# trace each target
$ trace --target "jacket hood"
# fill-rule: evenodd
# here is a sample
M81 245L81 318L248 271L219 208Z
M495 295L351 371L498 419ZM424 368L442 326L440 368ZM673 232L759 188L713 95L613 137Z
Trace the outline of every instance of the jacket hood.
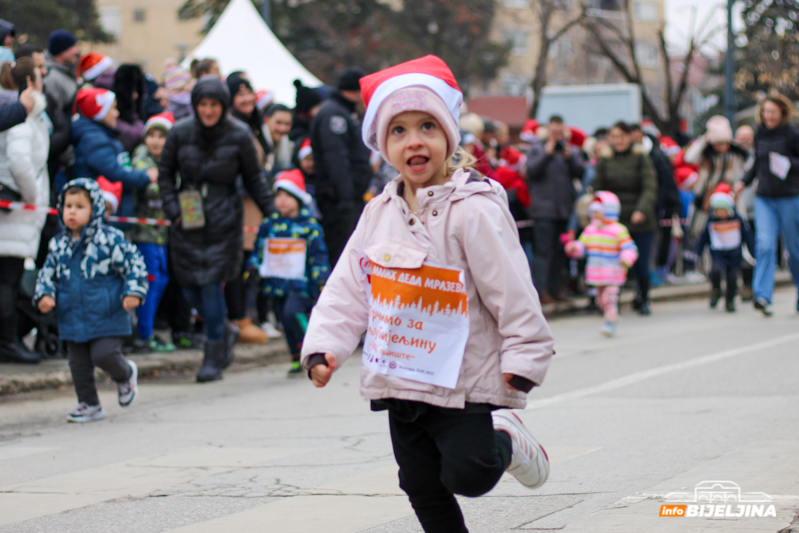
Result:
M595 209L594 205L598 205L604 215L605 221L611 221L615 222L619 220L621 208L619 198L614 193L607 191L597 191L594 195L594 199L589 210Z
M487 178L473 170L457 169L447 182L439 186L435 186L446 190L445 196L451 201L461 200L476 194L496 194L501 197L508 198L502 186L496 181ZM402 176L399 175L385 187L383 195L384 201L388 201L395 197L402 199L402 192L404 187ZM419 189L416 197L421 199L419 205L423 204L428 195L423 193L429 189Z
M227 85L218 77L209 75L201 77L193 88L191 94L191 105L195 110L201 99L208 98L219 101L223 107L223 117L227 116L231 103L231 97ZM196 119L199 123L199 118Z
M0 19L0 43L4 40L7 35L11 34L15 34L15 25L3 19Z
M94 179L88 178L78 178L72 180L65 184L59 196L58 205L59 219L63 219L63 211L65 196L64 192L71 187L81 187L89 192L92 202L92 215L90 221L84 229L83 234L87 239L91 239L103 223L105 212L105 204L100 187Z

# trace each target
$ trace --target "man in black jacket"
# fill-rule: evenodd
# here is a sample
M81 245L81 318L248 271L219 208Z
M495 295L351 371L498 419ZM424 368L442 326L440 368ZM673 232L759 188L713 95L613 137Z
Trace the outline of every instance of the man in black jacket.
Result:
M372 174L369 162L370 151L362 142L360 121L357 115L357 109L362 103L359 81L366 73L358 68L349 68L341 75L337 88L323 104L310 126L311 145L314 155L317 181L316 200L322 215L321 223L325 233L331 264L335 265L353 231L364 206L363 196L367 189Z

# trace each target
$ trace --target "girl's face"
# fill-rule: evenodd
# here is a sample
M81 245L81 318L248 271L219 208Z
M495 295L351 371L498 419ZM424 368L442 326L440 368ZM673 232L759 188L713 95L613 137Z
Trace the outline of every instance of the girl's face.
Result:
M293 120L290 112L282 111L277 111L268 119L268 124L273 141L277 144L286 135L291 131Z
M387 151L387 159L400 173L404 180L418 187L443 184L447 181L446 159L448 144L447 137L437 120L431 115L424 112L413 111L402 113L394 117L388 126Z
M604 222L604 213L601 208L599 209L593 209L591 213L591 217L593 221L600 223Z
M111 128L115 128L117 124L117 121L119 114L117 107L117 103L115 99L111 107L106 115L102 120L104 124Z
M88 192L75 193L67 194L64 199L63 215L62 218L65 225L75 236L79 236L83 227L89 223L92 213L92 205Z
M222 103L217 100L209 98L203 98L198 103L196 111L203 126L211 128L216 125L222 117L223 109Z
M161 129L155 128L151 128L145 138L145 144L151 156L155 159L159 159L163 150L166 139L166 134Z
M245 87L239 90L233 98L233 106L241 114L249 117L254 111L256 104L256 97L253 91Z
M292 218L298 215L300 207L299 203L295 197L286 191L279 188L275 196L275 206L282 217L288 218Z
M772 129L778 127L782 121L783 115L781 110L774 102L766 101L762 110L762 115L763 123L767 128Z
M619 128L612 128L608 134L608 138L614 151L621 153L627 151L631 144L631 139L630 135L626 133Z

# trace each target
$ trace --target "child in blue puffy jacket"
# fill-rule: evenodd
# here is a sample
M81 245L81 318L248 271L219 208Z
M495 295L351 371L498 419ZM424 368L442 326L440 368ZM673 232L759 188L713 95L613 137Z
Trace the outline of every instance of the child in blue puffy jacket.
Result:
M304 175L297 169L278 173L275 184L275 206L277 210L261 224L255 245L255 251L249 259L248 268L259 271L264 294L273 297L277 317L283 327L292 358L292 365L288 373L292 377L301 373L300 356L307 319L329 274L329 259L321 225L311 215L309 209L313 198L305 191Z
M102 418L105 413L100 403L94 378L94 366L100 367L116 382L119 404L124 407L131 404L137 393L137 367L122 354L122 337L131 334L130 311L139 306L144 299L148 288L147 271L142 257L134 245L127 241L121 231L104 224L105 204L100 188L93 179L79 178L66 184L58 208L66 230L49 241L47 258L37 280L34 303L43 314L56 309L60 338L66 342L69 364L79 404L66 418L71 422L85 422Z

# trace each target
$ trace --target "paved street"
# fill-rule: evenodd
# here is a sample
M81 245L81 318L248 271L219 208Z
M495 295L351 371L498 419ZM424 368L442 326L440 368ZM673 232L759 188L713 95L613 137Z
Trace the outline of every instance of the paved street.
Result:
M550 481L538 491L528 491L507 475L486 498L460 500L472 533L555 530L570 532L776 532L789 525L799 510L799 324L794 290L781 290L775 298L776 316L767 320L745 305L733 316L708 309L704 300L658 304L649 318L623 314L617 339L600 338L598 315L553 320L557 351L544 387L532 392L528 409L519 414L548 450L552 465ZM164 377L140 383L140 398L127 410L116 405L116 393L107 386L100 395L108 415L102 422L68 426L63 417L76 404L72 391L41 392L4 398L0 404L0 529L4 532L159 532L404 533L421 531L406 498L399 492L385 413L370 413L368 402L358 395L358 358L352 358L323 390L314 389L306 379L286 380L284 364L228 374L223 382L197 386L187 377ZM663 503L690 503L698 483L721 480L738 484L742 493L758 493L766 517L658 517Z

